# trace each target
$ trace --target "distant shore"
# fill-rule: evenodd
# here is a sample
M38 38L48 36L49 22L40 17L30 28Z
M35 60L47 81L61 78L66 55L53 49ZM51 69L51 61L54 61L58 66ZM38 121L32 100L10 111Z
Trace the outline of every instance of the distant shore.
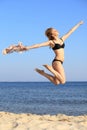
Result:
M6 112L0 112L0 130L87 130L87 115L77 116L68 116L63 114L53 115L39 115L27 113L28 114L21 113L23 114L18 114Z

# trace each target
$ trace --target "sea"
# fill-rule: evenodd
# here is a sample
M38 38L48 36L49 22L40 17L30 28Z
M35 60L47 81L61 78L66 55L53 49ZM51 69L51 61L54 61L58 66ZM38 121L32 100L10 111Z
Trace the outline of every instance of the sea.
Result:
M67 82L63 85L60 85L56 86L49 82L0 82L0 111L10 112L15 113L23 113L40 114L40 115L47 114L54 115L59 114L63 114L76 116L83 115L87 115L87 82Z

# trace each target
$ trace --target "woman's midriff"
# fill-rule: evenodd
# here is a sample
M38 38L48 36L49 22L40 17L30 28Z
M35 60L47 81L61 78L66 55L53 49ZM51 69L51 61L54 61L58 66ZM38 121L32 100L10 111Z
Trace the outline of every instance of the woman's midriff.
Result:
M63 63L64 59L64 51L62 50L60 51L55 51L55 55L56 55L54 59L61 60Z

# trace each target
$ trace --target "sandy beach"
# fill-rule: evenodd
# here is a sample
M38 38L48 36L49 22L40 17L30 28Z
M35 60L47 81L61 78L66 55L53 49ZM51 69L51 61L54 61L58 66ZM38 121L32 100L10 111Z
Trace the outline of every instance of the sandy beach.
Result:
M61 114L55 115L43 115L27 114L18 114L6 112L0 112L0 130L87 130L87 115L77 116L69 116Z

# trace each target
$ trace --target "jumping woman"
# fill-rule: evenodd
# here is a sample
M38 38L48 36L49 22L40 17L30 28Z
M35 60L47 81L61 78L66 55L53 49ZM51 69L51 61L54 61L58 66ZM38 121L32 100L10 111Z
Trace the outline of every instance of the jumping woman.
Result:
M60 38L59 36L59 32L56 29L52 28L48 28L45 32L46 37L47 35L48 41L42 43L36 44L29 46L23 46L23 45L19 43L18 45L13 45L8 48L7 47L4 51L3 49L3 54L7 54L15 51L18 52L26 51L28 50L37 48L47 46L51 47L54 52L55 56L52 62L52 65L50 66L46 64L47 65L43 65L45 68L49 70L52 74L52 75L49 74L44 72L44 70L41 70L37 68L35 69L36 71L37 72L48 79L49 80L56 85L60 84L64 84L66 80L65 76L64 67L63 69L64 55L64 49L65 45L64 43L67 38L81 25L83 24L83 21L81 21L78 23L73 27L64 35Z

